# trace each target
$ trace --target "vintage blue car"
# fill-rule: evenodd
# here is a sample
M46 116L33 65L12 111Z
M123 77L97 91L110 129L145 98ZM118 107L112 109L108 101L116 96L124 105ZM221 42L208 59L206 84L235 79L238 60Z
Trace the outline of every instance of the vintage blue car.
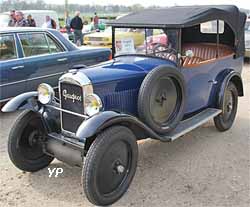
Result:
M0 103L6 102L10 99L22 93L36 89L40 83L45 82L49 83L52 87L56 88L59 77L66 71L77 65L84 65L88 66L108 60L111 53L108 49L93 49L84 47L78 48L65 39L57 30L48 30L36 28L0 28Z
M243 85L241 77L244 53L244 27L246 15L242 13L234 6L191 6L187 7L176 7L160 9L152 9L130 14L110 23L112 27L112 40L113 60L88 68L72 70L59 78L60 99L55 98L53 88L45 83L41 84L37 91L22 94L7 103L1 111L5 112L26 109L20 116L12 128L9 137L8 151L10 158L16 167L24 171L35 172L49 165L51 161L55 158L75 166L83 166L83 173L82 180L85 193L90 202L96 205L110 205L119 199L127 190L135 174L138 156L137 140L150 137L162 141L172 141L213 118L216 128L220 131L227 131L232 125L236 116L238 100L238 96L243 96ZM142 32L145 36L145 42L140 46L136 44L131 36L119 37L119 28L128 28L131 32ZM166 33L166 43L151 49L146 46L148 37L159 34Z

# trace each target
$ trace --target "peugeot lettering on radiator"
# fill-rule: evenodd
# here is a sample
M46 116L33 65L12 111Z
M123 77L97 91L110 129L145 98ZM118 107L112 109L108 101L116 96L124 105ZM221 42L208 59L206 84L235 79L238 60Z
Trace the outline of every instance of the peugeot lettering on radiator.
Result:
M82 97L75 94L74 93L72 94L67 93L67 90L63 90L63 96L65 100L70 99L73 101L74 104L75 100L78 101L82 101Z

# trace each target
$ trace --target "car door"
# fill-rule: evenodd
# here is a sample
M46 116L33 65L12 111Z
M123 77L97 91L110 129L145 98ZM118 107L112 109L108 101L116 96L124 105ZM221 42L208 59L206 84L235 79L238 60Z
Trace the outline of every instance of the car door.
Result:
M67 54L63 47L53 38L45 32L34 32L30 33L22 33L18 34L19 38L21 42L25 57L24 63L28 77L27 84L27 91L36 90L39 84L44 82L49 84L53 87L57 87L59 78L64 72L68 70L68 61Z
M17 46L18 41L17 43L14 32L11 34L1 34L0 37L0 102L5 102L11 98L16 96L24 92L25 90L26 82L26 78L27 78L24 72L25 69L23 60L19 58L21 56L20 51Z

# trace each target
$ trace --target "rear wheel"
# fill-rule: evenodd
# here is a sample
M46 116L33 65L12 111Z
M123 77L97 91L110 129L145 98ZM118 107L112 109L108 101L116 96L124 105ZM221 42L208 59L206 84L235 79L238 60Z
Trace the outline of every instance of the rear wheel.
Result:
M136 170L138 153L138 148L136 138L132 132L128 128L121 126L116 126L108 129L99 134L92 144L87 154L83 170L83 180L84 190L86 195L90 202L96 205L109 205L115 202L125 193L129 186L134 176Z
M11 160L16 167L24 171L33 172L37 171L46 167L51 163L54 158L47 155L43 152L41 141L41 138L44 134L44 130L41 119L38 115L31 111L26 111L21 114L15 123L11 130L8 141L8 153Z
M222 113L217 116L214 118L214 122L216 127L219 131L225 131L231 128L232 125L235 119L237 111L238 99L238 92L236 86L231 82L230 81L225 91L223 96L223 100L221 104Z

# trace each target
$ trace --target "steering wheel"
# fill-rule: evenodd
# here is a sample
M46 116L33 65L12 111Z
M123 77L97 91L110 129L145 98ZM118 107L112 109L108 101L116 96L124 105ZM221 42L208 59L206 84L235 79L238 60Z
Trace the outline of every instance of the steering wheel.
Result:
M154 56L175 61L177 60L177 56L178 52L173 48L169 47L166 45L160 44L158 44L154 46L153 51Z

